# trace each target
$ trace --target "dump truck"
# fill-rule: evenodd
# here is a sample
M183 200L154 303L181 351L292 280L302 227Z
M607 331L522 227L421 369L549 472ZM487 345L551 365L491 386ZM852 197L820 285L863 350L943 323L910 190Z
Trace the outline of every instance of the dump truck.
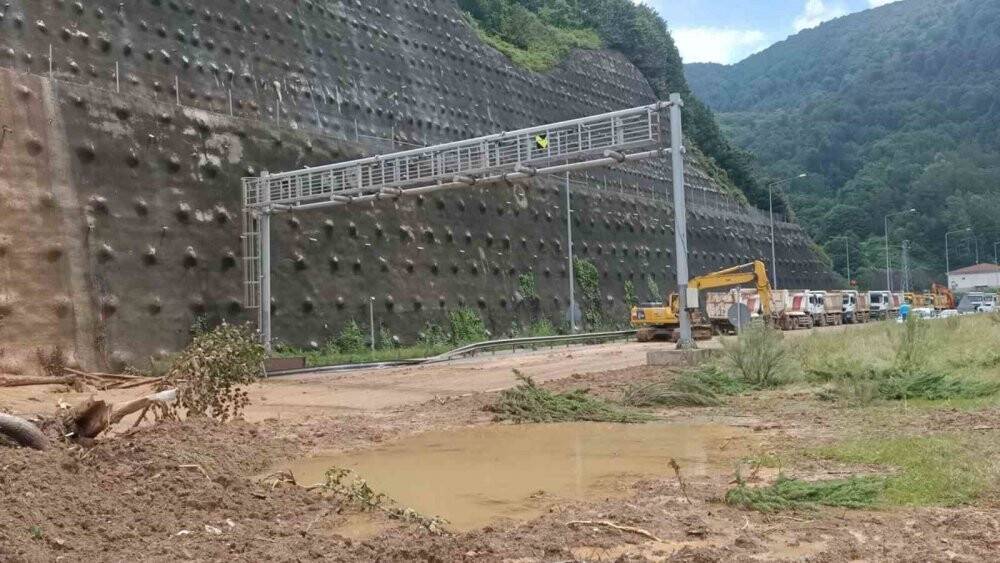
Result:
M888 291L869 291L867 295L870 309L870 314L871 318L884 320L890 318L892 308L891 304L892 298ZM896 310L898 311L898 306Z
M867 294L853 290L842 291L843 323L857 324L866 323L870 320L870 312L867 300Z
M809 313L808 308L809 290L774 290L772 294L772 307L776 320L776 325L783 330L807 329L813 327L813 319Z
M690 279L688 283L687 304L688 309L684 314L691 316L692 334L695 339L710 339L713 333L712 323L700 309L700 292L705 290L754 283L760 296L762 315L771 318L771 308L770 287L764 263L760 261L754 261ZM680 321L679 299L677 294L671 294L666 303L647 303L632 308L630 316L631 323L638 331L637 337L640 342L666 338L672 340L676 339Z

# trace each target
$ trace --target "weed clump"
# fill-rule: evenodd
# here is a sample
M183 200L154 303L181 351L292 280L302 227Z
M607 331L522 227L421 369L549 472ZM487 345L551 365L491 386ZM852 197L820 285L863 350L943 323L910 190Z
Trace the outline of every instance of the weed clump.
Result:
M693 407L716 406L722 404L723 397L740 394L748 388L743 382L730 376L715 366L707 366L698 370L689 372L676 380L634 384L627 388L623 393L621 404L634 407L645 407L656 406L679 407L689 406Z
M519 423L545 423L582 421L628 423L638 423L653 420L651 415L633 410L590 395L586 389L572 391L565 393L554 393L540 387L529 377L514 370L515 375L520 382L518 386L503 391L496 402L488 408L501 420L507 420Z
M908 372L897 367L878 368L870 367L857 369L845 365L810 370L813 376L831 383L817 394L821 400L840 400L853 405L868 405L877 400L897 401L919 399L934 401L953 399L969 399L993 396L1000 392L1000 382L963 377L953 377L921 367Z
M386 495L371 488L365 480L357 477L352 480L347 480L352 472L347 469L335 467L327 470L322 488L335 494L364 511L372 511L379 510L385 512L390 518L410 522L415 522L435 533L440 532L442 527L447 521L438 517L427 517L409 508L400 507L397 502Z
M724 351L727 361L739 373L746 384L756 388L774 387L782 383L788 375L788 355L782 341L782 334L764 323L754 322L735 339L724 341Z
M725 502L730 505L767 513L796 509L812 509L818 506L827 506L853 508L857 509L873 506L885 489L885 480L877 477L854 477L847 479L809 482L780 476L774 484L766 487L752 488L741 482L726 493Z

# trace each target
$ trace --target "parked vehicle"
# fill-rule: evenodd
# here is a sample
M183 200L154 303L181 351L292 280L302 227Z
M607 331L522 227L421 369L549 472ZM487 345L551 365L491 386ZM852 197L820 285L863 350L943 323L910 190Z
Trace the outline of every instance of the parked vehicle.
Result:
M812 318L814 326L825 326L832 323L828 322L829 318L827 310L827 292L814 290L808 292L808 310L809 314Z
M870 311L867 298L867 294L852 290L842 292L843 323L857 324L870 322Z
M962 296L957 308L960 313L968 313L993 312L996 308L996 294L983 292L971 292Z
M870 310L870 316L875 319L884 320L891 317L892 305L891 306L892 298L889 292L885 291L870 291L867 293ZM898 311L898 305L895 310Z

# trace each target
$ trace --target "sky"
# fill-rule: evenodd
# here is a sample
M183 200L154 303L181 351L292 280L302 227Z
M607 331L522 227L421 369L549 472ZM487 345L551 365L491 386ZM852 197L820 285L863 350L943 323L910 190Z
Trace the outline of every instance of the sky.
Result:
M890 3L895 0L633 0L653 6L666 20L685 63L702 62L735 63L801 30L814 27L825 21L851 13Z

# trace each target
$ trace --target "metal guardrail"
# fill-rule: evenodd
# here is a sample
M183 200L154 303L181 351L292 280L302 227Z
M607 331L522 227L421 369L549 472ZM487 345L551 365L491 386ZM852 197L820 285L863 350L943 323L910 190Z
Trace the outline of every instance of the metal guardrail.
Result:
M364 369L373 369L444 362L460 358L472 356L483 352L535 348L543 346L569 345L577 343L594 343L618 340L626 340L636 334L636 329L619 331L538 337L514 338L482 342L466 345L433 357L393 361L313 367L269 372L268 377L291 375L306 373L325 373L349 371Z
M572 344L582 342L593 342L626 339L635 334L637 330L620 331L539 337L515 338L498 340L469 344L437 356L426 359L424 363L440 362L462 357L471 356L483 352L509 349L514 350L521 348L530 348L547 345Z

